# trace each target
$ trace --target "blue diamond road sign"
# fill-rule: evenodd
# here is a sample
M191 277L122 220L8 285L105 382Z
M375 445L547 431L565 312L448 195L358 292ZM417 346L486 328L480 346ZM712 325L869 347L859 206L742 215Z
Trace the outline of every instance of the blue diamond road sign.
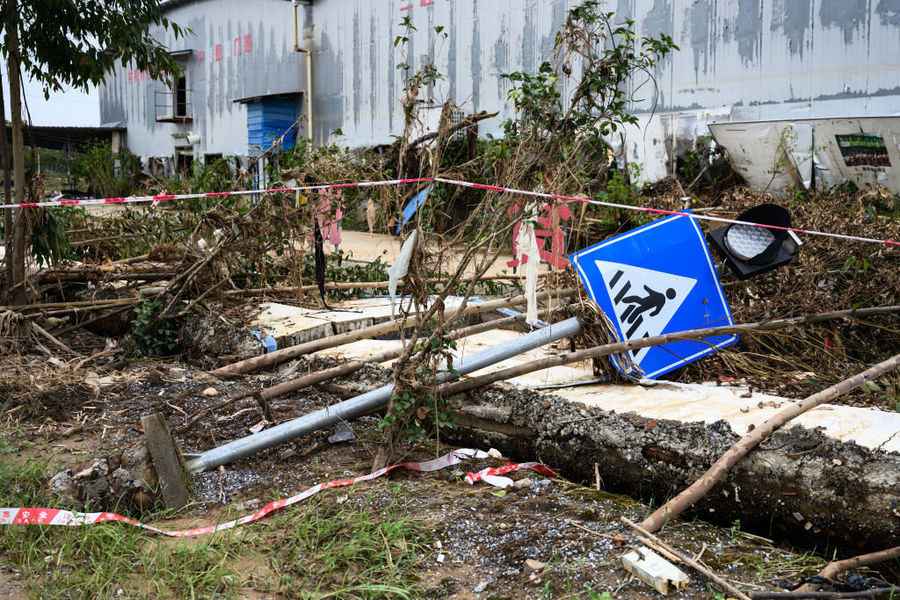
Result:
M631 340L692 329L734 324L701 229L692 217L672 215L603 241L570 256L585 287L591 297L611 320L620 339ZM725 335L696 340L686 340L633 351L630 356L648 378L655 378L737 342L738 335Z

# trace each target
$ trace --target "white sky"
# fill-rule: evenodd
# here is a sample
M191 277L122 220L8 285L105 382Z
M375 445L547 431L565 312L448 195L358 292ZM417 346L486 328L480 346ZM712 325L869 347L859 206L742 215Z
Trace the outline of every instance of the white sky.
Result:
M71 89L60 93L51 94L50 99L45 99L40 85L33 81L26 81L25 86L25 94L33 123L37 125L76 126L99 126L99 102L97 90L92 88L89 93ZM6 109L6 118L9 119L9 83L4 63L2 69L4 98Z

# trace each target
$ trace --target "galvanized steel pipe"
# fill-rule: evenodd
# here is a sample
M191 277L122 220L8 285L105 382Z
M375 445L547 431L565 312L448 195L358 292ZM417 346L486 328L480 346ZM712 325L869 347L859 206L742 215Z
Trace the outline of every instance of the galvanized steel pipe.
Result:
M368 413L387 404L395 387L392 383L358 396L248 436L233 441L205 452L187 462L187 469L192 472L201 472L254 454L260 451L291 440L298 437L333 425L342 420L350 420ZM438 375L439 382L447 382L459 375L468 374L560 339L576 335L582 331L582 325L576 316L521 336L510 342L492 347L461 361L453 372L443 371Z

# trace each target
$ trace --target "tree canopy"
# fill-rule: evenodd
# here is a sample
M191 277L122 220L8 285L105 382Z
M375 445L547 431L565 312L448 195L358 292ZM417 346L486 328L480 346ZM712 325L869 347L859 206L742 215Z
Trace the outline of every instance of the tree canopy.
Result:
M162 0L3 0L0 4L5 15L10 8L16 8L22 75L42 83L45 96L65 85L80 88L99 84L107 73L118 63L131 64L155 77L178 70L178 66L162 43L151 34L153 29L171 30L177 39L188 31L165 17ZM7 37L0 38L0 52L8 57Z

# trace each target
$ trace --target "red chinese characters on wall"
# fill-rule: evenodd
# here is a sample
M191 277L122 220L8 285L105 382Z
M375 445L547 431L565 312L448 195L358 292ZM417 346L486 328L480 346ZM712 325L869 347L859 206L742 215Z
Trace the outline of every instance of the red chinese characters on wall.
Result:
M146 81L150 79L149 73L145 71L135 69L131 69L127 71L127 78L128 82L132 83Z
M434 4L434 0L419 0L419 7L426 7L430 6ZM414 3L408 3L400 6L400 11L411 11L414 7Z
M547 263L556 269L565 269L570 264L565 256L565 237L562 227L562 223L572 220L572 212L566 204L554 204L546 203L541 206L535 229L535 235L539 248L540 260ZM522 221L515 223L512 233L513 247L512 253L514 257L518 255L517 240ZM508 213L511 218L516 218L522 211L522 206L517 203L510 207ZM523 254L522 261L515 259L506 262L509 267L516 267L527 262L528 256Z
M253 52L253 39L252 34L248 33L241 36L235 37L232 41L232 52L234 56L239 56L243 54L248 54Z

